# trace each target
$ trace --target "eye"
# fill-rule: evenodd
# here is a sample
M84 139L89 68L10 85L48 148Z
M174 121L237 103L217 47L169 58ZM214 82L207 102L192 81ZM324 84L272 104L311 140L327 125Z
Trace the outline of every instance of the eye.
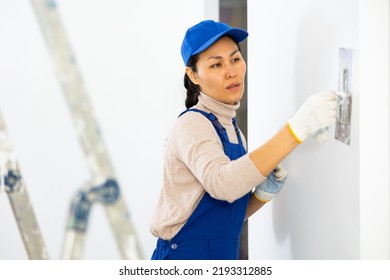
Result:
M239 61L242 59L239 57L234 58L232 59L232 63L234 63Z
M220 62L213 64L209 67L212 68L220 68L222 65L222 63L218 63Z

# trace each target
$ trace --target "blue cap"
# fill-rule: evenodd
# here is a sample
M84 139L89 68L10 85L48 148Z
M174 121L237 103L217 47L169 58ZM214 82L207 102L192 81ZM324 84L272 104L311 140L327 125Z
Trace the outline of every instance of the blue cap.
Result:
M216 22L212 20L205 20L195 25L188 29L183 40L181 48L181 52L185 65L187 65L189 60L192 56L197 54L207 49L220 38L225 35L229 36L237 43L241 42L248 37L248 32L242 29L237 28L233 28L225 23L220 22Z

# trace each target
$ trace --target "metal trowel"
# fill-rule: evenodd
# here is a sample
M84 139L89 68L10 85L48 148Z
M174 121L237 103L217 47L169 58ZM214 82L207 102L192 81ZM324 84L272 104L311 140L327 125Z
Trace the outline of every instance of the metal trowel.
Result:
M337 105L336 118L335 135L335 139L336 139L350 146L350 134L351 120L352 98L351 86L352 64L352 49L339 48L339 86L337 94Z

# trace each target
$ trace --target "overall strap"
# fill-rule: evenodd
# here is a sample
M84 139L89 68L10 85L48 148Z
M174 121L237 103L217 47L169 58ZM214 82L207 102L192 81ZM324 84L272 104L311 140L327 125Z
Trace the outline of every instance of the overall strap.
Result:
M236 120L235 116L232 120L236 133L238 138L239 144L243 146L243 144L241 136Z
M221 125L216 116L212 113L208 113L204 111L194 108L190 108L180 114L178 117L182 116L183 114L188 112L191 111L197 112L202 114L211 121L218 134L220 138L223 143L228 142L229 142L229 139L227 135L226 129ZM237 133L238 129L238 128L236 124L235 123L235 119L233 119L233 123ZM238 135L240 143L241 145L241 138L238 132Z

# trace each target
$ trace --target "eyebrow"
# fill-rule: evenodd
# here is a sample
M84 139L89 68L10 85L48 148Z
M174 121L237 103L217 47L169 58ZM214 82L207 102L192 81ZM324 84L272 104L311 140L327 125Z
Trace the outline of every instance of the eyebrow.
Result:
M220 56L212 56L210 57L206 60L215 59L221 59L224 57ZM239 52L239 51L237 48L236 50L232 52L229 56L230 57L232 57L235 53Z

